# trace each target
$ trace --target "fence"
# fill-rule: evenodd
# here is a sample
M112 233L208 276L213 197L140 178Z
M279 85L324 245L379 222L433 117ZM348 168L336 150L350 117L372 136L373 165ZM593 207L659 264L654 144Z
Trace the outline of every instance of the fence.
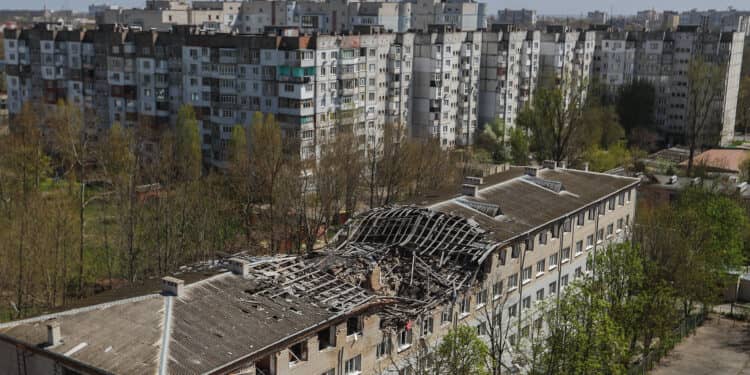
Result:
M679 326L674 329L671 339L661 343L647 355L631 366L628 370L628 375L644 375L656 365L660 360L663 357L671 351L677 343L679 343L685 337L695 332L696 328L704 323L705 317L705 313L700 313L689 316L682 321Z

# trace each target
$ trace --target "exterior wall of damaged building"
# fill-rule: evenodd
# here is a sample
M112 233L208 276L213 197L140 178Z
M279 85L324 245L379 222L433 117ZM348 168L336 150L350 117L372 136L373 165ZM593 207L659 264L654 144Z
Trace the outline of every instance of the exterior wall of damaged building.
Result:
M592 274L586 261L608 245L627 239L635 215L637 179L559 168L550 164L545 168L510 168L496 175L467 179L461 193L412 206L387 207L368 211L350 221L331 246L310 257L231 258L228 262L228 272L188 285L167 289L168 294L148 296L0 325L0 373L17 374L19 360L28 361L22 366L58 366L96 373L100 370L120 373L153 372L183 372L272 375L301 374L398 374L425 348L434 348L451 328L460 325L475 326L480 337L488 341L487 319L502 319L507 343L523 345L525 338L538 328L544 328L539 302L559 295L576 278ZM50 346L50 327L62 327L62 341ZM121 321L133 326L132 330L113 336ZM81 324L99 327L96 331L79 329ZM150 360L122 361L133 355ZM128 335L141 337L133 345ZM166 277L172 283L181 281Z

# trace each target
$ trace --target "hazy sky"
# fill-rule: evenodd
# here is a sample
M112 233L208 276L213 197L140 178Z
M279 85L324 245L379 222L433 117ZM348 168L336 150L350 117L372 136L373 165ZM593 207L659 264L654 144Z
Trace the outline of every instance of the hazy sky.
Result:
M541 14L553 14L578 15L587 11L596 9L619 14L631 14L638 10L654 8L659 9L685 10L693 8L706 9L704 8L725 9L730 6L740 9L750 9L750 0L620 0L616 1L610 0L487 0L488 6L493 11L502 8L526 8L535 9ZM130 7L143 5L146 0L0 0L0 8L29 9L41 9L45 3L49 9L86 9L90 3L107 3Z

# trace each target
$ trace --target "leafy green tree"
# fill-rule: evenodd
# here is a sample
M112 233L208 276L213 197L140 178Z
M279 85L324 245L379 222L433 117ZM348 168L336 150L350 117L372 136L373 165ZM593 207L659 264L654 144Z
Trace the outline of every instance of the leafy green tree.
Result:
M176 123L176 128L174 134L174 161L176 178L181 181L192 181L196 180L201 176L202 166L202 154L199 124L193 107L189 105L183 105L178 112Z
M518 128L515 128L510 131L510 150L511 158L514 164L519 165L525 165L528 163L529 155L529 140L528 136L524 133L522 129Z
M476 142L477 147L482 149L489 153L495 162L501 162L505 160L505 142L507 135L506 125L503 120L497 118L486 124L483 130L479 135Z
M687 175L692 176L694 165L695 150L703 144L717 144L721 138L720 119L713 114L716 103L722 96L725 72L720 65L708 62L701 58L696 58L691 61L688 70L688 89L687 122L685 128L685 136L689 149L689 154L687 170Z
M488 354L488 349L485 343L477 336L476 329L465 325L460 325L450 330L443 339L436 351L435 362L436 374L444 374L477 375L486 374L485 362Z
M623 127L628 134L632 134L635 129L641 128L656 131L654 119L655 109L655 88L650 82L643 80L637 80L623 86L619 91L616 103L617 114Z

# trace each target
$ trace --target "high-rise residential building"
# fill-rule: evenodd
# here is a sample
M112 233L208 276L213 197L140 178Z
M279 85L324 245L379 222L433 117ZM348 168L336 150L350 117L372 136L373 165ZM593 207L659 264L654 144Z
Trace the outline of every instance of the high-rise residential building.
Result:
M744 33L746 36L750 36L750 11L739 11L732 8L725 10L719 10L711 9L703 11L695 9L689 11L681 12L679 20L679 24L689 26L699 26L705 30L713 31L732 32L736 31Z
M715 115L710 118L716 120L710 127L705 142L725 145L731 142L735 120L740 69L744 45L744 34L740 32L706 32L695 26L680 26L675 32L608 32L599 34L593 76L615 94L622 85L638 80L648 81L655 86L655 122L669 141L683 141L688 120L689 87L688 72L691 61L699 57L710 64L718 64L724 73L722 94L715 104Z
M140 27L145 30L154 29L167 32L173 25L192 25L201 27L207 30L226 32L235 30L242 2L238 1L225 1L211 0L186 2L178 0L146 0L146 8L140 9L136 8L130 9L121 8L107 9L101 11L96 14L97 24L120 24L132 27Z
M680 16L678 12L674 11L663 11L662 16L661 29L667 31L672 31L676 30L680 23Z
M477 89L479 74L481 32L453 31L450 26L436 26L428 33L381 33L378 28L358 27L359 33L350 35L306 35L293 28L277 30L276 34L233 35L201 32L192 27L179 27L170 32L132 30L120 26L102 25L96 30L58 30L46 24L32 29L6 31L5 38L10 114L18 113L25 101L45 103L51 106L61 99L83 107L86 120L95 128L105 129L117 122L127 127L146 126L159 130L174 124L179 107L188 104L195 108L200 126L204 153L208 162L220 165L226 157L224 152L233 127L239 124L249 124L255 111L274 114L285 135L299 141L301 158L314 158L338 130L349 129L356 135L364 153L379 147L385 124L397 125L415 136L436 136L446 148L471 142L477 123ZM431 81L440 85L430 88Z
M571 89L571 86L589 83L596 40L596 33L592 31L572 31L565 26L548 26L547 31L541 35L540 64L540 79L543 84L553 84L562 85L567 89Z
M519 112L531 99L536 88L539 71L540 47L540 31L523 30L508 24L495 24L490 31L483 34L481 55L479 93L479 113L478 118L481 126L497 119L501 119L508 127L513 127Z
M478 88L482 33L478 31L471 32L453 31L450 26L432 26L429 33L415 34L414 48L413 79L411 136L422 138L437 138L443 147L451 147L472 144L477 126Z
M536 10L526 9L510 9L506 8L498 11L496 23L511 24L519 26L532 27L536 25L538 19Z
M609 21L609 17L607 13L606 12L598 11L587 12L587 21L592 24L605 24Z

